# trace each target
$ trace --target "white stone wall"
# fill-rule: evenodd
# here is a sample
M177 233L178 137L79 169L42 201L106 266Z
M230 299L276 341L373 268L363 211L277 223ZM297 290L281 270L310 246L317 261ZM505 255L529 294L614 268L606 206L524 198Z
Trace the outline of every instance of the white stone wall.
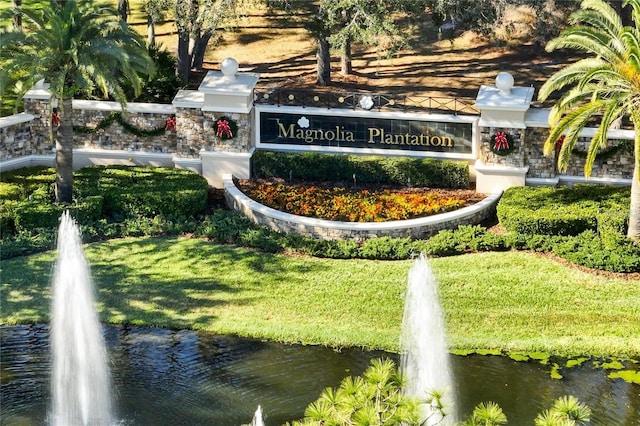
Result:
M243 155L241 169L248 172L250 158L255 145L255 110L252 104L252 89L247 87L246 94L237 97L243 99L242 108L236 106L225 112L222 106L206 102L205 94L199 91L180 91L172 104L129 103L123 115L125 121L139 129L151 130L164 127L168 117L175 115L177 123L176 130L163 131L160 135L151 137L135 135L116 122L94 133L74 133L74 146L78 149L91 150L92 158L98 158L103 150L107 161L117 152L125 156L157 154L190 161L202 161L204 153L220 153ZM530 109L519 113L522 117L518 120L501 120L501 116L494 111L491 119L481 117L478 129L474 134L478 136L476 169L480 178L493 185L503 172L510 176L516 174L521 175L516 185L524 179L552 184L564 180L584 180L584 158L572 156L567 172L561 174L557 172L555 157L543 156L543 144L548 134L548 110ZM24 96L25 113L0 119L0 161L11 161L30 156L53 156L55 151L51 136L51 99L45 82L36 86ZM591 179L618 181L623 183L631 178L633 170L633 153L621 152L611 158L595 162ZM122 112L121 106L114 102L74 100L74 126L94 127L113 111ZM509 132L517 148L507 156L495 155L490 149L490 138L497 130ZM225 170L226 157L210 156L205 166L193 165L208 170L210 181L218 183L223 173L238 171L238 160L234 157L234 170ZM215 136L214 122L224 115L237 123L237 134L231 139L223 140ZM633 131L610 131L610 146L614 146L624 140L633 139ZM595 129L585 129L583 137L577 145L578 149L585 150ZM512 179L504 185L513 185Z

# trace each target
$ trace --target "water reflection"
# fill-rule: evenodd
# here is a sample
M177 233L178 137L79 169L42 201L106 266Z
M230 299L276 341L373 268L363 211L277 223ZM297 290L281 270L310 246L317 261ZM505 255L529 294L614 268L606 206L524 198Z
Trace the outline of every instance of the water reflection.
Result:
M372 358L388 356L397 361L395 354L349 350L337 352L327 348L282 345L245 339L160 329L109 326L104 329L112 370L116 413L124 425L238 425L250 422L258 405L262 405L266 425L278 425L302 417L305 408L327 386L336 387L345 376L362 374ZM459 389L460 412L464 417L478 402L491 400L501 404L512 425L532 425L534 416L559 396L573 394L593 409L592 425L640 425L640 386L606 378L605 371L592 369L589 363L563 372L564 380L550 380L550 366L531 363L518 363L503 357L485 356L453 357L452 365ZM0 425L44 425L48 405L50 368L48 325L0 327L1 407Z

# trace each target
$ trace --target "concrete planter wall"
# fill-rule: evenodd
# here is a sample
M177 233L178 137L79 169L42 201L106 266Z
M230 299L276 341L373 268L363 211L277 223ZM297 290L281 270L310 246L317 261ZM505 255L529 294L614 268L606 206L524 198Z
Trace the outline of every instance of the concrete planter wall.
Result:
M370 238L386 236L391 237L422 239L431 236L444 229L454 229L461 225L473 225L479 223L495 214L495 207L501 196L502 192L492 194L476 204L451 212L422 218L400 221L377 222L369 223L332 221L293 215L279 211L261 204L248 197L237 188L232 175L228 174L223 177L225 199L229 207L241 213L256 223L284 233L295 233L326 240L333 240L346 239L360 241Z

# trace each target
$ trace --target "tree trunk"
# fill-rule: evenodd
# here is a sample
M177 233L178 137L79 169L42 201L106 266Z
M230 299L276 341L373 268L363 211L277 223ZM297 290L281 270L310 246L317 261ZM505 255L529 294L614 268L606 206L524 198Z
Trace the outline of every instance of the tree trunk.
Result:
M118 7L117 5L118 12L122 21L126 23L127 21L129 12L130 12L128 0L118 0Z
M629 220L627 237L634 240L640 244L640 126L636 125L634 126L636 133L634 143L634 158L635 160L631 188L630 215Z
M20 12L13 14L13 28L16 30L21 31L22 29L22 19L21 14ZM14 0L13 3L16 10L20 10L22 5L22 0Z
M318 40L318 48L316 56L317 58L317 79L316 83L321 86L325 86L329 85L331 79L330 76L330 49L328 40L326 38L322 38Z
M178 35L178 62L177 67L178 75L184 80L182 81L188 82L190 78L191 62L192 62L191 57L189 50L190 41L188 33L184 32L180 32Z
M192 67L196 69L201 70L204 62L204 58L208 44L212 36L212 32L206 30L201 36L196 39L193 49L193 60Z
M57 128L52 128L56 149L55 161L56 173L56 179L55 194L57 203L72 203L73 174L73 147L72 98L64 98L60 103L63 107L58 111L60 118L60 124Z
M153 17L149 14L148 16L147 14L147 43L149 47L154 46L155 44L155 25L153 21Z
M351 46L351 42L348 38L345 43L341 55L341 74L346 75L352 75L352 59Z

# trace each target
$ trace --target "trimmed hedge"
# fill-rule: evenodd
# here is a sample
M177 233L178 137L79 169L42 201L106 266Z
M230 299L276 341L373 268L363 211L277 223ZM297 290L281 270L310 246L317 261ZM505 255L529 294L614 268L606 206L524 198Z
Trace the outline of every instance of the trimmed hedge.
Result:
M62 212L68 209L82 227L86 227L91 239L107 238L130 235L147 235L183 227L182 220L189 222L186 218L202 213L207 205L209 189L206 179L190 171L179 169L151 167L111 166L93 166L74 172L74 203L67 205L54 204L55 197L54 192L55 169L42 167L28 168L3 173L0 189L4 188L8 196L0 199L0 223L3 240L21 241L28 246L29 234L35 229L56 229ZM20 250L8 249L8 253L19 253ZM16 194L20 195L16 201Z
M178 235L187 233L221 243L247 246L270 252L294 252L329 258L364 258L385 260L408 259L420 253L436 256L447 256L479 251L528 250L553 253L571 262L592 268L616 272L640 272L640 247L625 237L627 225L630 188L578 185L573 188L512 188L507 191L498 206L505 223L515 223L523 229L551 231L565 225L575 234L582 225L592 227L573 236L561 229L557 235L513 232L506 234L495 234L480 226L461 226L454 230L445 230L427 240L383 237L370 239L361 244L351 241L325 241L294 234L286 235L256 224L235 212L218 209L207 215L200 215L206 202L208 185L200 176L185 170L126 167L92 167L76 172L75 187L78 203L71 207L73 216L79 218L84 241L88 241L126 236ZM54 248L55 230L63 207L51 204L53 169L36 170L35 179L19 172L10 177L30 188L31 201L2 200L0 217L3 233L0 243L0 257L4 259ZM378 170L380 162L365 162L370 171ZM13 234L4 227L14 222L20 232ZM108 207L114 216L105 216L106 202L110 195L112 204ZM179 214L155 213L161 209L165 212L175 213L182 210Z
M439 188L469 188L469 172L467 163L444 160L397 157L362 156L338 154L302 153L290 153L256 150L252 157L252 173L255 178L278 178L308 181L336 181L365 183L419 186Z
M619 209L610 208L610 209L599 211L596 217L597 221L598 231L601 240L605 247L614 249L623 244L626 237L626 233L628 229L629 217L629 209L617 208Z
M102 196L91 196L84 199L80 202L68 205L60 205L48 203L24 202L14 209L14 214L15 228L17 232L28 232L36 228L57 228L59 224L59 218L66 209L78 223L84 223L98 221L102 214L103 200Z
M169 168L149 167L113 166L94 166L82 169L76 173L75 191L81 197L101 194L104 198L104 216L111 217L135 217L140 216L150 218L158 215L173 216L186 216L198 214L203 211L206 206L209 188L206 179L188 170Z
M23 188L24 194L29 194L37 188L43 185L50 185L55 183L55 169L50 167L38 166L34 166L3 172L2 173L1 178L2 182L16 184Z
M0 199L5 200L18 200L24 197L23 190L21 186L15 183L0 182Z
M572 188L564 187L560 188L546 187L516 187L506 190L497 206L497 215L500 223L507 231L523 234L559 235L578 235L587 230L598 231L598 216L601 211L612 209L628 215L628 208L630 200L630 188L599 185L576 185Z

